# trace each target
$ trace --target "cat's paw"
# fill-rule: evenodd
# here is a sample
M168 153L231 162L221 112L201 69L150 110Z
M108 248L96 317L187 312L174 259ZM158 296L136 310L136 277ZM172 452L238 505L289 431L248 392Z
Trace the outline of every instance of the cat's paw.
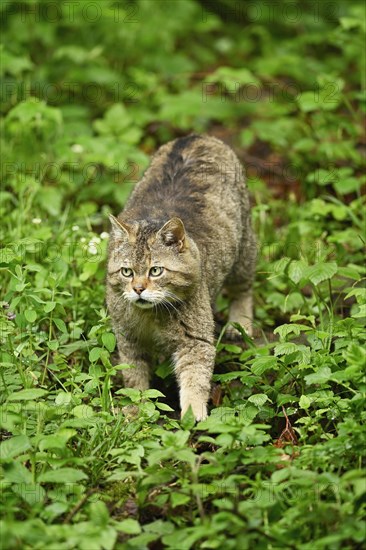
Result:
M139 407L136 405L126 405L121 408L121 413L125 416L127 420L135 420L139 415Z
M238 342L242 342L243 340L243 336L241 332L236 328L233 326L229 326L226 331L225 333L225 337L229 340ZM250 338L254 337L253 336L253 329L252 325L247 324L246 326L242 326L242 328L247 336Z
M181 414L181 420L187 412L190 407L191 409L196 422L204 421L207 417L207 405L201 402L189 402L189 403L182 407Z

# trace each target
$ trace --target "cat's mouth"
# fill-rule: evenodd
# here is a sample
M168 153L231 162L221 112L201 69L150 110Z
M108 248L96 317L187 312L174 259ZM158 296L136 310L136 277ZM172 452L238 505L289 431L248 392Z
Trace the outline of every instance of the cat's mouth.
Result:
M134 305L138 306L140 308L144 309L148 309L154 307L154 305L153 303L142 298L138 298L135 302L134 300Z

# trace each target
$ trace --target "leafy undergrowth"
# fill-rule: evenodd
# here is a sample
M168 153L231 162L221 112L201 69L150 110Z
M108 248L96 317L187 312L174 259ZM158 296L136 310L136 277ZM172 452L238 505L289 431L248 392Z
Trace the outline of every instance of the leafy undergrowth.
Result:
M360 75L364 75L364 5L360 1L276 3L218 1L212 4L190 0L119 2L53 2L1 2L3 34L1 147L2 151L0 340L2 506L1 540L3 549L97 550L222 548L227 549L361 549L365 533L365 354L364 177L365 138L361 126L366 104ZM108 239L107 213L117 213L147 164L149 155L164 141L193 131L212 133L232 144L245 165L253 200L253 217L258 239L258 264L255 292L256 337L239 345L225 342L224 327L219 336L210 417L196 426L189 414L181 422L177 415L176 390L168 361L157 365L155 388L142 393L121 386L114 339L104 305L105 256ZM225 298L218 299L218 326L225 324L227 304ZM139 415L124 416L122 406L138 404Z

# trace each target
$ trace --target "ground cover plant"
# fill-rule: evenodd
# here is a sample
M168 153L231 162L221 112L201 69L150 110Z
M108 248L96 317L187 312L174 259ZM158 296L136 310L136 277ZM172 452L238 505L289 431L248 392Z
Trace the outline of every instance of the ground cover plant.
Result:
M362 126L365 110L365 11L363 1L311 2L157 1L5 1L1 2L2 50L0 325L2 548L69 550L232 548L350 549L363 547L365 531L365 334L364 197L366 144ZM226 301L224 296L217 303L217 354L210 418L196 425L189 413L181 422L173 411L175 388L168 363L157 364L154 388L142 393L120 385L114 340L104 302L108 212L118 213L156 148L169 139L192 132L208 132L230 143L244 163L253 201L254 226L258 237L258 262L255 289L256 338L233 344L225 340ZM139 404L139 417L127 418L120 410L127 404Z

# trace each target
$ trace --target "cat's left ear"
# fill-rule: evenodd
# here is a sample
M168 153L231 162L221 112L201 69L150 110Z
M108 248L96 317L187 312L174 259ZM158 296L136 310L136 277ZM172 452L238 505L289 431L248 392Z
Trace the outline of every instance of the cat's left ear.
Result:
M127 224L117 219L117 218L110 214L109 217L112 227L112 233L116 238L123 239L128 239L130 235L131 231L132 228Z
M181 219L177 217L172 217L169 221L165 223L163 227L159 230L157 235L161 237L167 246L177 246L179 251L182 251L186 246L186 237L184 225Z

